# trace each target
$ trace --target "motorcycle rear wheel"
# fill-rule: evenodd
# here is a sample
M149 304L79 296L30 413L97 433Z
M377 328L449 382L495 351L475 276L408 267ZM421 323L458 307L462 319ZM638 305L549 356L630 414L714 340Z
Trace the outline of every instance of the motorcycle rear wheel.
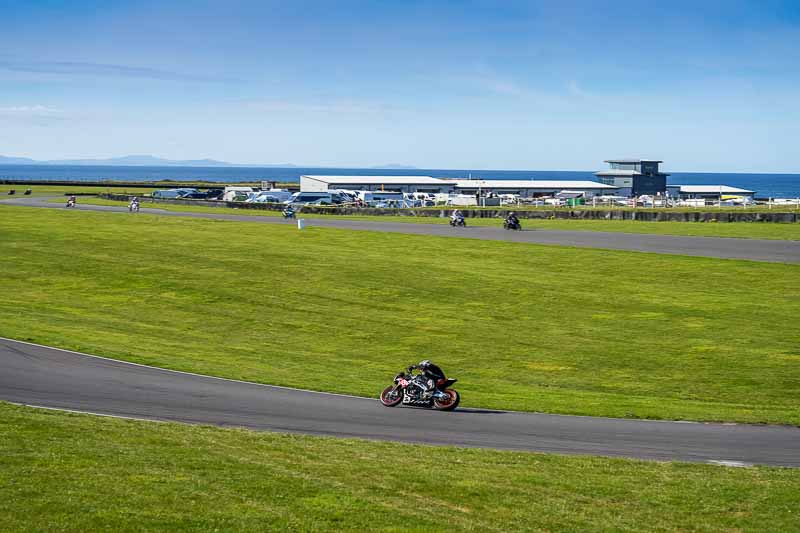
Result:
M398 389L395 393L397 398L393 398L391 394L396 388L393 386L389 386L383 390L380 396L380 400L383 405L387 407L394 407L398 405L402 402L403 398L403 393L402 389Z
M460 394L456 391L451 389L447 389L442 392L447 393L450 397L450 401L445 402L435 399L433 401L433 407L438 410L445 411L450 411L456 409L460 402Z

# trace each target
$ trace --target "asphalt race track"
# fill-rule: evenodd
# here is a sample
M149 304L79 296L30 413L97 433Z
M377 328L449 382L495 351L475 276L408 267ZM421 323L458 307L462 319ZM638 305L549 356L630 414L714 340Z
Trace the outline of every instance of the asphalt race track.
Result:
M250 429L436 444L573 454L585 454L740 465L757 464L800 467L800 428L784 426L764 426L646 421L508 412L461 408L451 413L411 408L385 408L376 400L247 383L153 368L0 338L0 400L28 405L134 418L245 427Z
M734 238L697 237L611 232L544 230L514 232L500 228L482 227L452 228L448 225L344 220L332 217L306 219L307 226L356 230L471 238L543 244L620 250L771 262L800 263L800 241L744 239ZM166 216L201 218L274 224L294 223L279 217L225 214L180 212L146 208L142 208L141 212ZM58 209L65 209L62 204L48 202L49 198L39 197L28 197L4 201L4 203ZM126 207L81 205L79 198L77 209L112 212L128 212Z

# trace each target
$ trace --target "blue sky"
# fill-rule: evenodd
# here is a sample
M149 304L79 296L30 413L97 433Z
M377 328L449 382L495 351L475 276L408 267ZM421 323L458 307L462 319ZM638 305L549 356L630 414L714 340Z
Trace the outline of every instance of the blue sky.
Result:
M329 2L209 1L68 2L0 0L0 154L41 158L103 157L144 153L176 159L208 157L242 163L293 163L305 165L360 166L399 163L425 168L590 170L603 167L603 159L618 157L664 158L667 171L800 172L796 154L800 131L800 1L507 1L333 1Z

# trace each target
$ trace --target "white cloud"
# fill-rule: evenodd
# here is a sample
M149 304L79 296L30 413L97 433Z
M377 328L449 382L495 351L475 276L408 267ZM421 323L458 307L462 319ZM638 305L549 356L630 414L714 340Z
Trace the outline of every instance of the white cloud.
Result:
M0 70L22 73L57 76L83 76L140 78L165 81L194 82L207 83L238 81L215 75L203 73L188 73L145 67L72 61L52 61L48 62L26 61L9 61L0 59Z
M39 104L34 105L0 106L0 115L22 116L21 117L27 116L40 117L44 116L49 117L62 114L62 110L48 106Z

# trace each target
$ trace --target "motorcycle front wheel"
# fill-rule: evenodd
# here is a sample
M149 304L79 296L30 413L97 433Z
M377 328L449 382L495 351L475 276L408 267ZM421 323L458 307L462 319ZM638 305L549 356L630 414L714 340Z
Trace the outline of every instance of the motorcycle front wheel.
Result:
M395 390L395 386L389 386L383 390L380 396L380 400L383 405L387 407L394 407L398 405L402 402L403 397L403 393L402 389Z
M443 392L449 395L449 400L443 400L433 399L433 405L435 409L445 411L450 411L455 409L459 405L460 401L460 396L458 392L451 389L447 389Z

